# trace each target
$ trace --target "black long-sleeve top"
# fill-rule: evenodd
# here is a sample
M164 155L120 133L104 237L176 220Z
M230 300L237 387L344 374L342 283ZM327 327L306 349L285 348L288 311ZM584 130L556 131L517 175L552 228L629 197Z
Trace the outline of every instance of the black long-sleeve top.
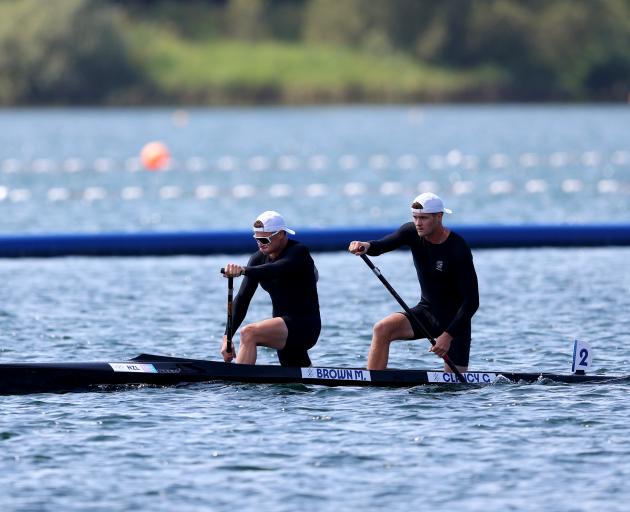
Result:
M471 320L479 305L478 283L471 250L463 238L451 231L446 241L440 244L433 244L418 235L413 222L404 224L395 232L379 240L371 241L368 255L376 256L406 246L410 248L421 289L421 303L427 306L445 328L443 329L454 337L470 337L471 329Z
M237 330L244 319L253 296L259 284L268 292L271 298L273 309L272 317L289 316L320 316L317 288L317 273L314 262L307 247L297 241L290 239L285 248L273 262L269 257L258 251L251 256L247 265L244 269L244 278L234 301L233 308L233 333Z

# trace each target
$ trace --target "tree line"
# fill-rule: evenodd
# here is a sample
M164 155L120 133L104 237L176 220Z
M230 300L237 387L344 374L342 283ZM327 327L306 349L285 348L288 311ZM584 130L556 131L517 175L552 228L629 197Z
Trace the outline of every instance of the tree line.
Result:
M518 101L627 101L630 85L630 0L188 0L138 0L130 3L120 0L0 0L0 105L47 104L106 104L163 102L156 80L147 73L139 26L152 27L192 45L221 40L242 41L252 45L272 41L309 47L334 47L348 49L380 61L402 55L413 65L458 72L489 70L495 81L490 98L467 98ZM170 93L169 101L177 102L177 91Z

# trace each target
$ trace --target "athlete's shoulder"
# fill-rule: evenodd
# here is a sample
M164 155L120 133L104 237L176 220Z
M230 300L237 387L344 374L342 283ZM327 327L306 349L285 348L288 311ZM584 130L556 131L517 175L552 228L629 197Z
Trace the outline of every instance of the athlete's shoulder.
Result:
M417 238L417 234L416 229L414 223L410 221L405 223L400 226L396 232L400 235L404 237L416 236Z
M310 251L308 247L304 244L294 239L289 239L287 244L286 253L298 256L310 256Z
M308 251L308 247L306 245L299 241L295 239L289 239L287 242L287 249L295 250L300 251L304 251L304 250Z
M449 238L450 241L454 244L461 246L469 247L467 242L460 234L456 232L451 230Z
M414 222L410 221L401 225L397 232L403 241L411 248L418 247L422 246L422 238L418 234Z
M448 240L451 251L455 254L466 255L470 255L472 258L472 252L466 240L462 236L455 232L451 230Z
M257 266L262 264L265 263L265 255L259 250L252 254L248 262L247 266Z

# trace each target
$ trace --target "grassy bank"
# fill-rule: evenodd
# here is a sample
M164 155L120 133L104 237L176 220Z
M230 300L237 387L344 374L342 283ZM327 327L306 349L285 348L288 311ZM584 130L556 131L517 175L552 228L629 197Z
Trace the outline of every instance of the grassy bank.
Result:
M135 27L127 34L134 61L145 78L150 95L146 99L150 102L213 104L279 103L292 104L305 104L323 102L355 102L370 101L387 102L464 100L468 98L492 98L501 87L501 74L490 69L480 69L468 72L455 71L425 66L402 54L388 53L379 55L345 48L291 44L274 41L252 43L226 39L189 40L181 38L154 25L143 24Z
M605 2L524 2L517 0L483 2L395 0L302 0L295 2L268 0L208 0L124 2L117 0L67 0L47 3L40 0L0 0L0 106L28 105L271 104L444 101L628 101L630 85L630 0L609 0Z

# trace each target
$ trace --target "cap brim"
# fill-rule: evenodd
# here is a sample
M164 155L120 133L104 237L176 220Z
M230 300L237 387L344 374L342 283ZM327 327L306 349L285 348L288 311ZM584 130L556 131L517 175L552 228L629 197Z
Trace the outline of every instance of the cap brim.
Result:
M416 210L412 208L411 209L412 213L424 214L428 214L445 213L449 214L453 213L452 210L445 208L442 210L433 211L429 209L425 210Z

